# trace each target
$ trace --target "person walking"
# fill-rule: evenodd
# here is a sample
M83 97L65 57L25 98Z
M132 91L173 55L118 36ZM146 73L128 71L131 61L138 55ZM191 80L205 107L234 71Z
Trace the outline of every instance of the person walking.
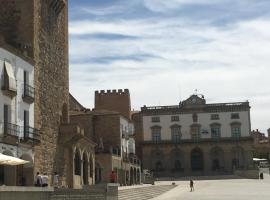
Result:
M190 192L194 191L194 184L193 180L190 180Z

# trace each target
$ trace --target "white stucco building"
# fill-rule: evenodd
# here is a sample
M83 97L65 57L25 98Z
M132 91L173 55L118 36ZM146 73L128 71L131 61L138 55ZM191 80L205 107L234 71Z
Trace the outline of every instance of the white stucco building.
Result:
M0 67L1 79L0 102L0 153L28 160L30 163L22 167L22 170L19 170L14 167L8 167L0 166L0 184L11 185L33 185L33 162L34 160L33 145L40 141L38 132L34 127L34 99L35 95L34 84L34 65L26 61L20 57L0 47Z
M191 95L188 99L176 105L170 106L162 106L142 107L140 112L142 124L142 138L141 145L144 168L151 169L161 175L168 176L178 174L178 175L205 174L219 174L230 173L236 168L246 169L252 166L252 144L250 114L250 109L249 102L223 103L207 104L203 95Z

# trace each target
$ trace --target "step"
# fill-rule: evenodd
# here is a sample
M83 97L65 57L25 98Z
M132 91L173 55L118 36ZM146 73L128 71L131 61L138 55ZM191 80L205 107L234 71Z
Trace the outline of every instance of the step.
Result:
M136 188L132 188L120 190L118 193L119 195L119 200L144 200L151 199L155 197L159 196L164 193L176 187L175 185L163 185L161 186L152 186Z

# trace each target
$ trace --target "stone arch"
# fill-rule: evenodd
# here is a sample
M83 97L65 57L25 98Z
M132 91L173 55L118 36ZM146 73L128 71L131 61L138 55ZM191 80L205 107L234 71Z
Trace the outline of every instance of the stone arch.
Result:
M90 168L90 174L89 174L92 179L94 175L94 159L92 154L90 154L89 162Z
M222 148L217 146L215 147L213 147L210 151L211 166L211 170L214 171L218 171L224 169L224 152Z
M192 171L202 171L204 168L204 162L203 151L199 148L198 147L194 148L191 152L190 157L191 155L191 167Z
M183 171L184 167L183 168L184 164L184 156L181 150L177 148L175 149L173 149L170 154L170 160L172 168L172 172L179 172Z
M89 167L88 156L86 151L84 151L83 154L83 160L82 158L83 162L83 183L84 185L88 185L89 183L88 179L89 175Z
M136 174L137 174L136 179L137 184L141 183L140 182L140 178L141 174L139 169L138 167Z
M241 168L240 169L244 168L245 164L245 161L244 152L243 148L239 146L236 146L231 149L231 154L232 162L231 160L232 166L233 169L237 169Z
M81 156L81 152L77 147L74 152L74 174L78 176L81 176L81 162L82 158Z

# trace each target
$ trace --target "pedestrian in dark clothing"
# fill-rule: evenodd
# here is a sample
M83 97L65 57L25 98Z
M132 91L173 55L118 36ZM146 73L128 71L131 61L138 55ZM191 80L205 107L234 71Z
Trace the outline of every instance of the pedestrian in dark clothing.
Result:
M193 180L190 180L190 192L194 191L194 184Z
M260 175L260 179L264 179L263 174L261 171Z

